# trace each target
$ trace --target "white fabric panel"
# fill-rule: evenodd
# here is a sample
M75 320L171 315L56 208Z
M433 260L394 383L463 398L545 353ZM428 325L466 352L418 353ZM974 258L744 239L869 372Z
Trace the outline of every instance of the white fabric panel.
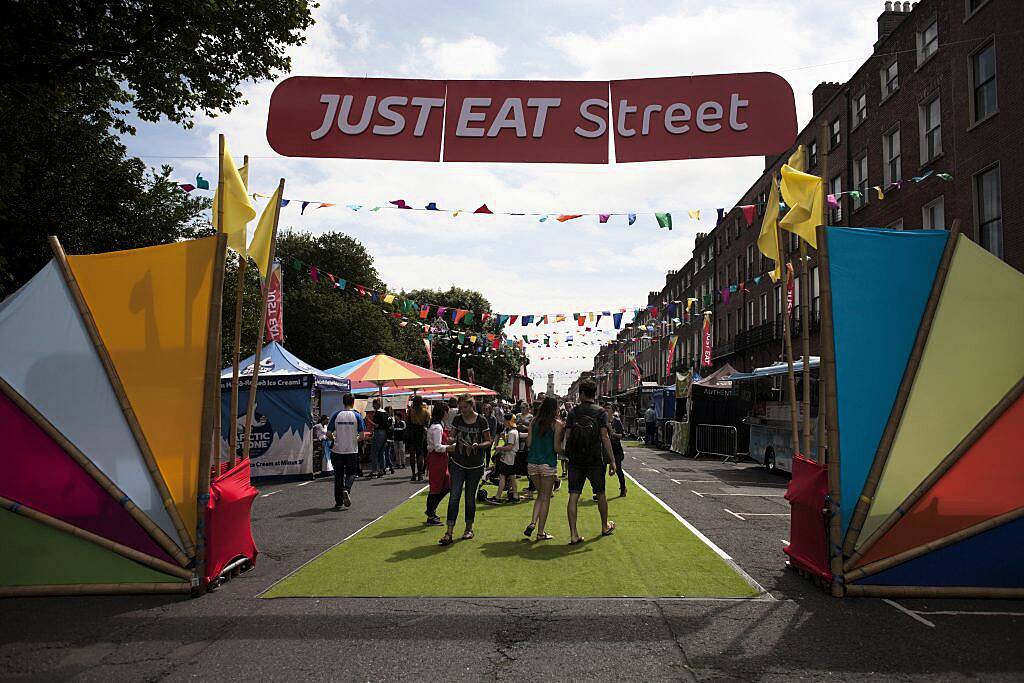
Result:
M0 376L30 403L127 495L130 499L181 547L181 540L165 508L103 368L56 263L52 260L27 284L0 304Z

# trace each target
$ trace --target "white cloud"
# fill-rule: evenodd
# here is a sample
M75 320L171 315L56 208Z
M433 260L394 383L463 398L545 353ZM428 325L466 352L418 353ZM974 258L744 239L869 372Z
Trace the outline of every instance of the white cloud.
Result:
M410 54L402 68L406 74L424 78L454 79L487 78L502 74L504 70L502 62L506 49L486 38L478 36L472 36L456 41L445 41L428 36L420 39L418 46Z

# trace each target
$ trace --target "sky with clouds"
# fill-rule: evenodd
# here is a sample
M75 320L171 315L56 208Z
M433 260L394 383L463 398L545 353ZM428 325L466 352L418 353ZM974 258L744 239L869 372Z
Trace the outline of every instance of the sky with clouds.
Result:
M265 134L268 103L276 81L243 85L248 104L217 118L197 115L195 128L186 131L170 123L140 124L136 136L126 140L130 152L152 166L171 164L182 183L200 173L215 183L217 134L224 131L235 159L250 154L250 188L270 194L280 176L287 179L286 197L336 203L338 207L300 212L296 203L282 210L281 228L312 232L341 230L366 244L384 281L393 290L456 285L481 290L497 312L549 313L630 308L646 305L647 292L662 288L666 270L679 268L690 258L695 234L712 229L716 207L731 207L763 170L763 157L602 165L443 163L283 158L270 149ZM788 80L795 91L799 126L809 121L812 88L821 81L845 81L871 52L882 4L852 0L720 1L699 0L610 2L599 0L522 0L512 3L434 3L357 0L322 0L305 44L292 50L292 75L392 77L597 80L774 70ZM431 214L410 211L350 212L343 204L378 205L399 198L419 207L433 200L442 208L471 210L485 202L494 211L570 213L673 212L674 230L659 230L652 216L641 216L632 228L619 216L600 226L592 216L562 224L526 217ZM548 371L558 371L559 390L570 382L569 373L589 368L596 346L531 350L531 375L542 384ZM530 333L578 328L553 325L529 328ZM704 208L700 223L686 218L687 209Z

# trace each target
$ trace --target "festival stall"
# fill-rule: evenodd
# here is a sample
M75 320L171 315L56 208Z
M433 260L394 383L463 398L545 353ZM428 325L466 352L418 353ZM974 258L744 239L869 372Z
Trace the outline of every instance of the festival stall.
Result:
M83 256L66 256L55 239L50 239L56 257L20 289L0 304L0 418L5 437L0 459L0 595L190 592L209 582L230 562L256 560L249 524L249 505L255 493L246 476L227 471L215 481L216 499L211 498L210 466L216 432L216 378L225 241L222 236L139 249Z
M249 455L253 476L311 474L315 472L312 433L312 427L323 414L330 415L341 409L343 394L350 390L350 382L318 369L299 359L277 342L269 342L264 348L261 356L256 398L256 405L251 434ZM229 430L234 427L241 437L244 428L245 412L244 403L239 416L231 417L230 410L232 367L227 367L221 373L222 451L227 453ZM251 356L240 363L239 389L242 396L248 396L256 356ZM240 437L237 446L240 458L243 445ZM322 465L329 470L329 462Z
M802 457L796 461L788 497L792 503L790 561L796 567L831 583L833 595L1024 597L1024 460L1021 456L1021 436L1024 432L1024 276L961 234L955 224L951 232L926 230L904 231L820 227L818 239L822 273L822 366L827 424L827 463L824 467Z
M699 425L722 425L735 427L737 431L737 452L744 453L748 451L749 431L743 420L750 408L750 401L743 398L733 387L731 377L737 371L728 363L706 377L693 381L690 387L690 395L688 421L680 424L680 429L687 429L689 434L685 441L688 454L695 455L696 431Z

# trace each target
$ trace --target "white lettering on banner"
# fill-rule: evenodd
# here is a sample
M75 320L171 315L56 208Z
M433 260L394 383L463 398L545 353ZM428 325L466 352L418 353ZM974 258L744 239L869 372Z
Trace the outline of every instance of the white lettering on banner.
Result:
M578 135L585 138L597 138L603 136L607 130L607 122L597 114L590 111L591 107L595 106L607 109L609 105L607 101L602 99L592 98L582 102L580 108L580 113L581 117L590 122L596 124L597 128L593 130L587 130L579 126L575 128L574 132Z
M475 122L483 122L486 118L486 114L481 112L474 112L472 107L485 107L491 104L493 98L475 98L467 97L463 101L457 124L456 135L460 137L484 137L484 130L481 128L470 128L468 123Z
M328 134L335 123L340 131L348 135L359 135L369 130L374 108L389 123L373 125L371 134L383 136L399 136L405 129L407 119L401 108L418 107L413 135L419 137L424 136L431 110L446 107L444 98L389 96L378 99L373 95L366 96L358 122L351 123L354 96L325 93L320 96L320 103L327 105L321 126L308 134L312 140L320 140ZM492 106L492 97L467 97L462 100L455 133L459 137L478 138L482 137L495 138L505 129L514 130L517 138L528 137L526 115L522 98L510 97L503 101L489 126L479 128L471 124L485 124L489 115L478 109ZM710 100L698 104L695 115L686 102L675 102L663 108L661 104L649 104L643 107L639 132L642 137L650 135L653 121L660 111L665 130L672 135L685 134L691 130L689 123L693 118L700 132L713 133L722 129L726 111L721 102ZM608 124L595 110L609 108L609 100L593 98L581 102L579 116L594 128L575 127L574 134L590 139L601 137L606 133ZM526 107L536 109L536 116L529 137L539 138L543 136L549 110L561 106L561 98L527 98ZM630 117L640 111L639 105L632 105L626 98L618 101L615 124L617 134L623 138L638 135ZM731 93L728 109L728 127L734 131L746 131L750 125L739 118L750 102L738 93Z

